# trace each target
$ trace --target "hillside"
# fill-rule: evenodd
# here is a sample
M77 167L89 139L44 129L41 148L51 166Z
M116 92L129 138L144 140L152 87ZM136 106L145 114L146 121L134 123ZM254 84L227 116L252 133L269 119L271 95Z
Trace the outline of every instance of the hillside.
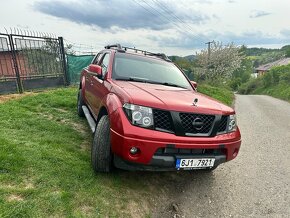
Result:
M290 46L288 45L286 45L279 49L275 49L259 48L250 48L242 47L242 50L247 57L253 61L253 67L257 67L264 64L278 60L284 57L289 50Z
M177 56L173 55L175 56L169 56L169 58L173 61L185 60L188 61L194 61L196 59L196 55L190 55L182 57L181 56Z

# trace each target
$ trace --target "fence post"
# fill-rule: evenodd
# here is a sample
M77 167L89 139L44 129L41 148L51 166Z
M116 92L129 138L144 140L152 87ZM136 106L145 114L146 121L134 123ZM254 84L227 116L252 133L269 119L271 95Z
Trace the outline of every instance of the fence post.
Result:
M67 66L65 52L63 40L63 37L58 37L59 42L60 46L61 55L62 59L63 70L64 74L65 84L66 86L70 84L69 77L68 79Z
M8 37L11 50L12 58L12 60L13 64L16 77L17 84L19 93L23 93L23 89L20 77L20 74L18 66L16 52L13 41L13 38L11 34L9 34Z

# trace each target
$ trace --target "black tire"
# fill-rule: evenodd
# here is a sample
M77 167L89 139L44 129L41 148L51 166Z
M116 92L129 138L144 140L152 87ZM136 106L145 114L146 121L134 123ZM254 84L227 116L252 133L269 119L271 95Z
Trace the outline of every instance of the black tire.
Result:
M105 116L102 116L97 125L94 135L91 153L91 158L92 166L95 172L107 172L107 173L111 171L113 166L112 161L111 145L110 140L110 126L109 119L108 115L103 115Z
M81 93L81 89L80 88L78 93L77 108L77 112L80 117L84 117L85 115L83 111L82 106L86 104L84 103L83 98Z

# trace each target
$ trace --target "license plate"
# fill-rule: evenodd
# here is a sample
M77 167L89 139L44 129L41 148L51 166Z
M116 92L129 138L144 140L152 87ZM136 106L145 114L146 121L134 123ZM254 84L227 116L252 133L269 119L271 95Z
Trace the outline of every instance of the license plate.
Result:
M180 169L183 168L210 168L214 166L215 159L213 158L200 158L196 159L177 159L176 164L176 168Z

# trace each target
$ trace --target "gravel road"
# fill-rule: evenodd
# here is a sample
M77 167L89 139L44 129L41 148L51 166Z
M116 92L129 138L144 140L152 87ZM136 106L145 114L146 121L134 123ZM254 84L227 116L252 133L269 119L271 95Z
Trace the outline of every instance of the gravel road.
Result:
M237 95L235 108L238 116L238 122L242 135L242 146L239 154L236 159L221 166L212 173L194 172L181 172L177 175L167 174L170 182L164 186L164 193L167 193L163 200L167 203L157 205L156 212L152 217L261 217L290 217L290 191L289 187L290 179L290 104L286 102L267 96L241 95Z

